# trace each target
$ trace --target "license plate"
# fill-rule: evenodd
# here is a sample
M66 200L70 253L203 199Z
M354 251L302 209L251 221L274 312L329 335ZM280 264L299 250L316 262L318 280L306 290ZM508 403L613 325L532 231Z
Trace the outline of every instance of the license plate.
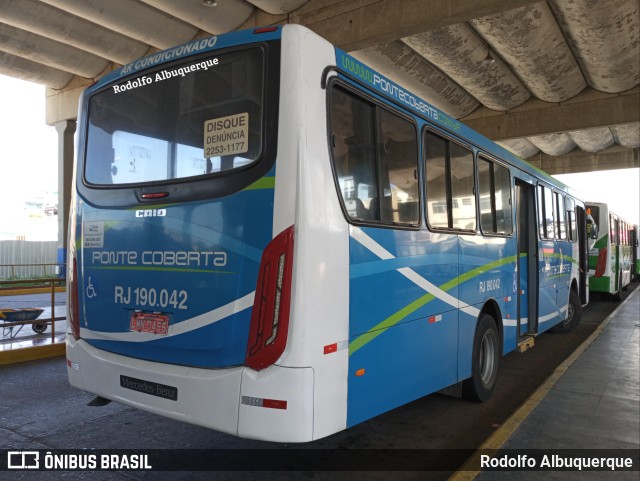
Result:
M131 315L130 324L130 331L148 333L160 335L168 335L169 318L167 315L146 313L139 312L135 312Z

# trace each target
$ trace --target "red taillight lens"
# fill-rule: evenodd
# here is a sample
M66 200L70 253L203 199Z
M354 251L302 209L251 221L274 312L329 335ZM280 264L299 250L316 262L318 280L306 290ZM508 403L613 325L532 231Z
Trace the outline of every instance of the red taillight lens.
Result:
M251 320L248 344L245 362L247 366L259 371L275 363L285 350L287 340L290 306L292 275L294 232L295 227L291 226L273 239L264 250L261 261Z
M73 335L76 339L80 339L79 303L78 294L79 283L78 282L78 271L75 253L72 258L72 269L70 273L68 291L69 289L69 323Z
M254 29L253 33L256 34L267 33L276 31L280 27L276 26L271 26L269 27L262 27Z

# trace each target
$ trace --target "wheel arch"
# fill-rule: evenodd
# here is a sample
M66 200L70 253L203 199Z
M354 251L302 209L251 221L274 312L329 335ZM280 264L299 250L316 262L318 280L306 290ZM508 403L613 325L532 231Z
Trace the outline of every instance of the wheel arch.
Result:
M484 304L480 312L478 317L478 321L476 325L477 330L477 325L484 314L488 314L494 319L498 333L499 337L500 355L503 355L504 351L504 331L503 320L500 308L496 300L490 297Z
M570 291L573 291L580 296L580 294L578 286L578 281L576 278L572 278L570 289Z

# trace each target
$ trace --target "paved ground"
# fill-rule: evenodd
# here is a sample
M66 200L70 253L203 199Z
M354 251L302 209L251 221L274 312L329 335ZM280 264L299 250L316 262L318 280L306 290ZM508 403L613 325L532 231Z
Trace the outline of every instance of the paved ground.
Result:
M549 450L588 449L613 449L612 456L627 456L633 449L637 458L640 447L640 292L636 291L598 337L553 387L548 394L520 426L504 446L505 449ZM516 477L510 472L483 472L477 479L484 481L520 480L527 481L541 479L563 481L567 479L584 480L638 480L638 472L590 472L586 473L548 472L519 472ZM579 455L567 450L567 457Z
M294 446L245 440L163 418L115 403L102 407L87 407L92 395L73 389L67 384L64 360L60 358L0 367L0 449L130 448L135 449L165 449L168 455L185 448L211 449L230 448L247 450L245 455L250 456L254 449L292 448L315 449L423 449L425 453L446 453L437 449L475 449L504 422L577 346L583 342L618 304L607 301L594 301L584 311L582 324L571 334L543 334L536 339L536 346L524 354L512 353L502 359L497 390L490 402L480 404L436 394L421 399L330 437L300 446ZM156 472L150 473L121 471L109 473L66 472L62 473L13 473L4 479L126 480L133 479L164 480L188 479L225 480L358 480L404 480L447 479L451 472L261 472L214 472L202 473Z

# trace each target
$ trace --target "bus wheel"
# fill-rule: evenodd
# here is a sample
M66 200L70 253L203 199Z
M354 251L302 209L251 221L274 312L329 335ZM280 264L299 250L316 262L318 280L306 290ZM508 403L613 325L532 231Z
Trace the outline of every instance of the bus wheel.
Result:
M472 376L463 382L462 387L462 395L467 399L483 402L489 399L493 392L495 387L498 370L500 354L498 333L494 319L489 314L484 314L479 321L474 340L472 364Z
M581 319L581 303L577 292L573 288L570 292L569 301L567 312L567 318L562 322L550 329L550 332L555 333L565 333L573 331L579 323Z

